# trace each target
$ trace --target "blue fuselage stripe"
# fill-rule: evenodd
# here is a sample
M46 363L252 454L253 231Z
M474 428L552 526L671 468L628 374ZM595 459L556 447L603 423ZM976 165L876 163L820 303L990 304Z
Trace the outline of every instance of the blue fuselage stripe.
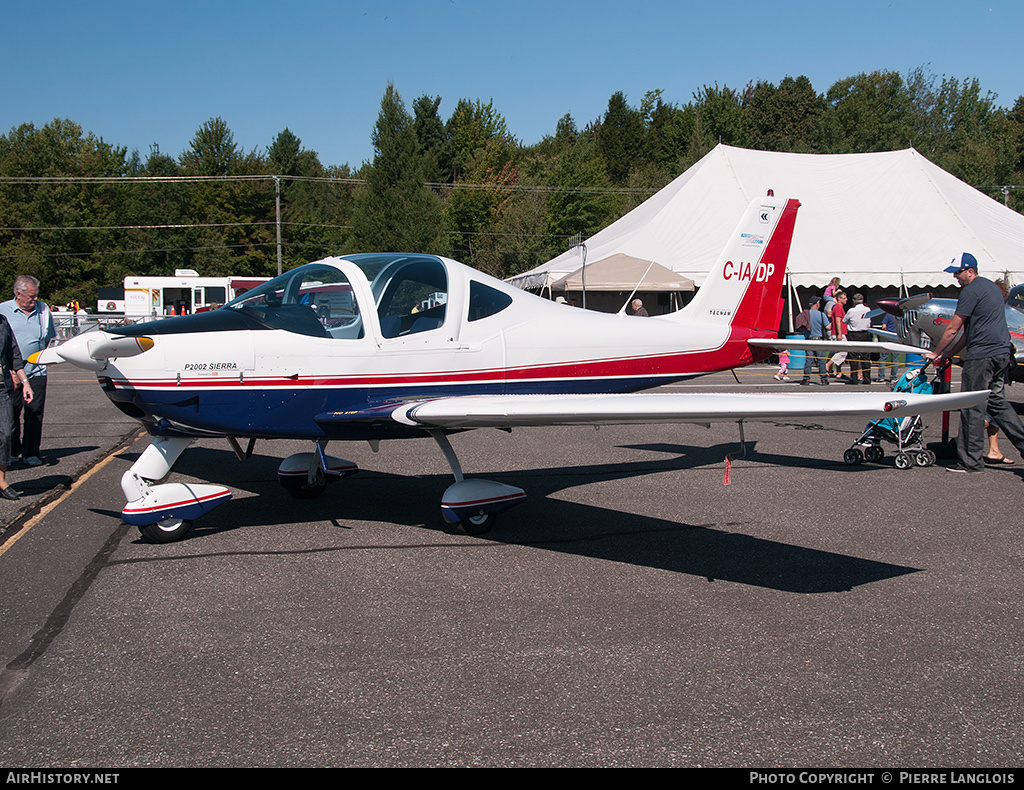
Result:
M458 396L506 394L594 394L636 392L685 378L674 376L539 380L534 381L454 384L411 384L380 387L294 388L248 386L241 388L194 388L184 387L141 389L120 385L105 387L108 397L125 412L141 420L150 432L156 434L232 435L271 438L365 438L369 436L408 435L409 429L390 419L388 406L419 400ZM345 415L327 418L323 415Z

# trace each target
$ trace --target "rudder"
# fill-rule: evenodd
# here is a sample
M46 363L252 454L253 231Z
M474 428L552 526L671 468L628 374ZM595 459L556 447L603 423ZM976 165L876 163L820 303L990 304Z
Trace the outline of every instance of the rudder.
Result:
M774 334L778 330L783 308L781 296L796 217L800 204L798 200L767 196L752 200L732 236L692 302L673 316L687 321L743 327L758 332L766 331Z

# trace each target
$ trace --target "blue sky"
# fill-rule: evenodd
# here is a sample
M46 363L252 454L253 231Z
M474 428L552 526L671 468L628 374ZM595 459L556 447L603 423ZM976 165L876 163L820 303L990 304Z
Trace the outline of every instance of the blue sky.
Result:
M491 0L249 0L168 1L164 3L64 0L30 4L5 0L0 43L0 134L29 121L39 127L57 117L70 119L106 141L146 155L153 144L174 157L186 149L199 126L212 117L224 118L242 149L262 151L287 127L327 165L359 164L373 158L371 135L387 83L393 83L409 110L419 95L441 96L440 114L447 119L459 98L492 102L518 140L531 145L554 131L559 118L569 112L580 127L603 114L611 94L621 90L635 107L647 91L661 89L666 103L685 105L703 85L736 86L805 75L822 94L838 79L878 69L906 73L921 66L938 77L975 78L1007 108L1024 92L1024 4L1017 0L986 2L863 0L855 4L790 0L689 3L684 0L604 0L495 3Z

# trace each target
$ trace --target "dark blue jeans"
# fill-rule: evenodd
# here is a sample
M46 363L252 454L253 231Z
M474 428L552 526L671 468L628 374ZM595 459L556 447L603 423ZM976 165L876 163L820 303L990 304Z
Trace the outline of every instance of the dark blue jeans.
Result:
M811 374L812 368L816 361L819 373L823 379L826 378L825 366L828 354L824 352L818 353L814 351L808 350L805 353L805 362L803 374L804 379L809 379ZM808 338L815 340L821 340L821 338Z
M1009 354L965 361L961 375L961 391L991 390L988 401L970 409L960 410L960 429L957 445L959 459L962 466L972 469L982 469L987 448L985 425L986 412L991 423L995 425L1024 457L1024 428L1015 410L1005 399L1005 386L1012 358Z
M11 432L13 420L12 397L4 385L0 382L0 466L7 467L11 462Z
M11 437L11 456L38 457L40 452L42 429L46 392L47 377L43 375L30 378L29 383L33 390L33 399L31 403L25 404L22 397L22 392L20 388L13 394L13 427Z

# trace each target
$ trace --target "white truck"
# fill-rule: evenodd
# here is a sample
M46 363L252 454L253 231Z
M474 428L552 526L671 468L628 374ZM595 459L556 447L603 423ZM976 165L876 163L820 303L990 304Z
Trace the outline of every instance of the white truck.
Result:
M126 320L133 321L201 312L219 306L250 289L269 280L271 278L233 276L221 277L205 277L192 270L178 268L173 276L124 277L123 313ZM116 312L119 306L116 299L99 299L98 313Z

